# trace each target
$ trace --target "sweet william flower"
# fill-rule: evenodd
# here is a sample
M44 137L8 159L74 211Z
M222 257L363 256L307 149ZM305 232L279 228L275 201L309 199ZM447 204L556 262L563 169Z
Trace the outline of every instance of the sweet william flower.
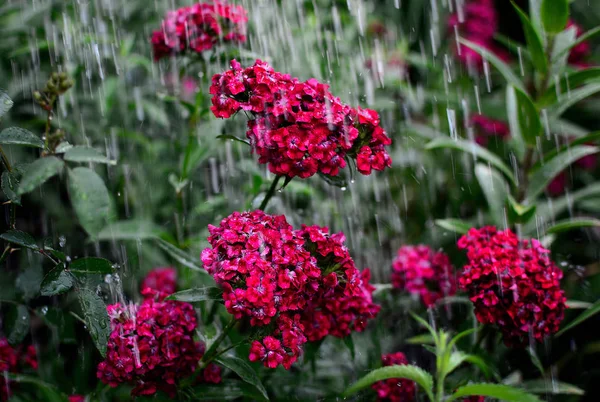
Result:
M34 346L32 345L25 347L21 345L14 347L9 344L7 339L3 337L0 337L0 373L11 373L15 374L20 372L27 367L37 370L38 366L36 351ZM7 376L0 374L0 401L8 401L12 394L12 388L16 387L16 383L8 379Z
M392 269L392 283L395 288L404 290L411 294L418 295L424 305L428 307L434 304L438 300L446 296L450 296L456 294L456 288L453 276L453 270L451 264L447 255L441 252L436 252L426 245L418 245L414 246L403 246L398 250L397 255L393 262Z
M498 326L507 345L521 346L528 344L530 338L539 342L545 337L558 331L560 323L563 319L566 299L560 287L562 272L550 259L548 250L542 247L536 239L519 239L509 228L501 232L491 225L480 229L473 228L458 240L458 247L467 251L468 260L459 279L459 284L468 294L474 305L475 313L479 322Z
M201 256L204 266L222 288L226 309L237 319L247 319L252 327L269 327L269 334L251 342L249 360L259 362L272 369L282 364L287 370L298 359L306 342L319 340L328 335L343 337L365 328L368 321L378 313L379 307L372 302L373 287L368 284L370 274L368 270L358 271L346 247L343 233L330 234L327 228L316 226L304 226L297 231L286 221L285 217L268 215L261 211L240 213L236 212L223 220L218 227L209 226L211 247L204 250Z
M379 115L373 110L350 107L331 94L327 85L313 78L303 82L286 74L278 72L265 62L258 60L250 67L244 68L233 59L230 70L213 76L210 92L213 96L211 110L216 117L228 118L242 110L251 117L246 134L261 164L267 164L271 173L292 177L308 178L318 173L333 176L338 175L340 170L346 167L346 159L356 158L359 172L368 176L373 170L383 170L391 165L391 159L386 149L391 140L380 125Z
M406 379L392 378L374 383L371 387L377 394L377 401L386 402L411 402L416 400L415 394L416 388L416 384L412 381ZM403 352L397 352L396 353L388 354L382 356L382 362L383 366L401 365L405 365L409 364Z
M140 291L145 298L152 298L156 297L162 300L176 291L177 285L177 272L175 268L171 267L159 267L152 270L145 276L140 285Z

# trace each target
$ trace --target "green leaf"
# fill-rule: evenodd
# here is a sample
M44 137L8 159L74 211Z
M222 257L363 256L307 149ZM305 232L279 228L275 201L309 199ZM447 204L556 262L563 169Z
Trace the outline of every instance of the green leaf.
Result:
M465 361L466 361L477 366L485 376L487 378L489 378L493 376L499 379L497 374L492 370L485 360L480 357L476 355L467 354L465 357Z
M3 130L0 134L0 144L5 145L19 145L33 147L42 148L44 147L44 143L39 137L27 130L21 128L15 127L11 127Z
M93 257L88 257L75 260L68 267L69 271L76 275L100 274L104 275L114 273L113 265L110 261L103 258Z
M466 234L472 226L468 223L462 220L458 219L439 219L435 220L435 224L440 227L449 231L454 232L460 234Z
M509 194L507 203L508 211L508 217L512 223L526 223L530 221L535 215L537 207L535 204L525 206L519 203Z
M545 31L551 33L557 33L562 31L565 27L567 23L569 14L569 7L568 0L543 0L541 6L541 17Z
M600 91L600 83L596 82L592 82L578 89L570 90L568 96L564 96L555 103L553 107L549 110L548 114L551 119L557 118L561 115L568 109L572 106L581 101L595 94Z
M260 380L260 378L251 366L243 360L234 356L227 356L221 355L215 359L216 362L236 373L242 380L255 387L261 394L265 400L269 400L268 394Z
M536 146L536 138L542 134L542 126L538 112L530 97L524 92L511 86L507 90L507 108L511 133L515 133L529 145Z
M414 336L409 338L405 340L406 343L411 344L419 345L426 344L435 344L435 340L431 334L422 334L420 335Z
M81 225L91 237L96 237L103 227L105 227L109 219L110 205L110 196L102 178L91 169L83 167L79 167L69 171L68 190L71 202Z
M20 195L27 193L33 190L44 183L49 179L62 171L64 164L61 160L53 156L50 156L42 158L36 160L27 167L21 179L17 193Z
M448 359L447 365L446 367L445 374L448 374L452 372L457 368L464 362L466 361L467 356L468 355L460 351L456 351L451 353Z
M3 171L1 178L1 186L2 190L6 196L12 203L17 205L21 205L21 196L17 193L18 189L19 181L13 172Z
M203 288L194 288L181 291L175 293L167 297L166 300L174 300L191 303L212 300L222 300L222 296L223 290L217 287L205 287Z
M8 94L5 90L0 88L0 118L4 116L12 107L14 103Z
M546 230L547 233L558 233L586 227L600 227L600 220L592 218L576 218L564 220L557 222Z
M438 138L428 143L425 147L426 150L443 149L453 149L462 151L470 154L475 158L480 159L492 165L506 175L506 176L512 184L516 184L516 181L512 171L502 160L491 152L475 143L470 141L460 139L454 140L450 138Z
M555 157L556 155L567 152L574 146L579 145L591 145L591 143L596 142L600 139L600 130L575 139L557 149L555 148L548 152L544 153L544 161L549 160ZM531 169L537 169L545 163L542 161L537 161Z
M535 396L520 389L505 385L485 383L481 383L479 384L471 384L458 388L454 394L447 400L449 402L467 396L484 396L510 402L543 402Z
M600 300L598 300L576 318L570 322L554 335L557 337L563 334L567 331L573 328L594 315L600 312Z
M355 359L355 347L354 343L351 332L349 335L345 336L342 340L344 344L349 351L353 362Z
M221 134L223 135L219 135L215 138L227 140L231 140L239 142L249 146L251 145L250 142L242 138L237 137L233 135Z
M0 238L11 243L34 250L40 250L34 239L31 235L25 232L17 230L10 230L0 235Z
M54 385L46 383L35 377L20 374L8 373L2 374L8 379L15 382L20 384L24 384L33 385L38 388L43 395L43 400L49 402L64 402L67 398L67 396L61 393Z
M149 221L137 220L130 220L126 221L120 221L112 223L105 227L98 233L97 238L100 240L141 240L155 238L161 235L162 230L153 223Z
M555 81L545 92L538 101L538 104L544 106L550 105L556 102L559 97L570 97L570 92L580 85L588 82L600 78L600 66L586 69L574 71L567 74L559 80Z
M7 340L9 344L14 346L21 343L29 331L30 325L30 315L26 306L20 304L12 307L9 310L5 321L6 329L8 330L7 335Z
M66 292L72 288L73 284L73 280L70 274L65 271L65 264L59 264L46 274L42 282L40 292L42 296L53 296L61 294Z
M504 211L507 198L509 194L509 187L502 175L495 170L488 166L483 164L477 164L475 168L475 174L482 189L488 203L492 219L495 224L499 226L503 226L505 221L505 215Z
M581 389L574 385L554 380L548 380L541 379L537 380L531 380L523 382L522 386L526 391L537 394L561 394L580 395L584 395L585 391Z
M56 148L55 151L56 154L66 153L68 150L73 148L73 145L66 141L62 141Z
M168 254L175 260L179 263L191 269L208 275L207 271L195 263L195 260L182 250L171 244L162 239L155 239L158 246L162 249Z
M567 67L569 54L567 53L563 53L564 49L570 48L576 39L577 32L575 27L571 27L555 35L550 59L551 61L551 67L548 76L556 80L561 76Z
M421 368L411 365L394 365L380 368L372 371L360 379L352 385L343 393L344 397L348 397L369 386L377 382L391 378L398 378L412 380L422 387L430 399L433 400L433 396L432 392L433 386L433 380L432 376Z
M81 146L75 146L70 148L65 152L64 156L64 160L72 162L83 162L102 163L114 165L116 164L116 161L111 160L94 148L87 147Z
M459 42L464 45L468 47L476 52L480 55L497 69L510 85L520 89L525 90L524 85L518 77L506 63L499 58L492 52L487 49L482 47L475 43L470 41L463 38L459 38Z
M107 341L110 334L110 324L105 303L94 291L86 288L83 288L78 291L78 296L81 307L83 311L85 323L95 345L103 357L106 355L107 345Z
M577 38L574 43L570 45L571 46L565 49L559 54L555 57L559 57L569 53L572 48L584 42L589 40L600 33L600 26L598 26L586 32Z
M563 152L548 160L541 166L531 172L529 176L529 187L527 190L527 199L532 202L547 186L555 177L570 166L574 162L585 156L600 152L600 148L593 146L587 146L579 145L570 148L567 152Z
M581 301L568 299L566 302L566 308L569 309L586 309L592 306L592 303Z
M543 43L539 32L535 29L527 15L512 1L511 2L513 6L520 18L525 35L528 50L531 56L532 63L536 70L544 74L548 72L548 67Z

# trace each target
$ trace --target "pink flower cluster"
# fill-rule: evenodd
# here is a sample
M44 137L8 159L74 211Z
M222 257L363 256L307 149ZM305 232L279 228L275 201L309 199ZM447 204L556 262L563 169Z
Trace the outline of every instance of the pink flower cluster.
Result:
M114 387L122 383L135 385L131 395L151 395L160 390L173 397L176 391L177 381L194 373L204 353L204 345L193 338L197 323L195 312L191 304L174 301L163 301L165 297L175 291L177 278L175 268L155 268L142 280L141 291L146 299L139 305L112 304L107 307L111 323L111 333L108 341L106 359L98 365L97 376L104 383ZM220 367L210 364L200 374L199 379L204 382L217 383L221 382Z
M583 41L571 49L568 59L568 63L576 67L581 69L590 67L590 64L587 60L591 53L591 44L587 41ZM584 30L577 24L573 21L569 20L567 27L568 28L574 27L576 31L576 38L578 38L584 34Z
M456 28L460 36L486 49L505 61L509 60L508 54L501 48L496 45L494 41L494 36L498 27L498 18L493 0L471 0L466 3L462 9L462 13L456 13L451 15L448 20L448 25L452 30L453 35ZM481 70L483 64L483 59L477 52L466 46L458 45L455 50L457 56L461 63L467 66L473 66Z
M159 267L150 271L142 281L140 288L140 291L144 298L157 298L158 300L162 300L176 291L177 285L177 272L175 268L171 267Z
M76 394L74 395L70 395L68 398L68 402L85 402L85 396Z
M12 395L11 389L14 384L3 373L19 373L23 368L28 366L37 371L38 365L35 347L31 344L23 350L22 346L15 347L11 346L6 338L0 337L0 401L7 401Z
M375 316L379 310L379 306L373 304L371 296L373 289L368 283L369 271L359 272L344 244L345 240L343 234L329 234L328 229L315 226L305 226L295 231L283 216L272 216L259 211L241 213L237 212L222 220L219 227L209 226L211 248L204 249L201 258L205 267L224 291L223 296L227 310L237 319L248 319L252 326L273 328L270 335L252 343L249 357L250 361L261 361L267 367L274 368L281 364L287 369L295 362L302 351L302 345L308 341L317 341L330 334L339 337L347 336L352 331L361 331L365 328L367 320Z
M419 245L415 246L403 246L397 251L397 256L393 262L392 283L395 288L402 289L412 294L419 295L424 305L428 307L432 305L438 300L446 296L450 296L456 294L456 287L454 279L452 266L447 255L442 252L436 252L426 245Z
M406 379L394 378L389 379L377 382L372 385L372 389L376 391L377 395L377 401L394 402L411 402L416 399L415 395L416 387L415 382ZM405 355L401 352L390 354L382 355L382 362L383 366L406 365L409 363Z
M248 19L246 11L242 6L231 5L221 0L216 0L211 3L200 3L173 11L169 11L163 21L161 30L154 31L151 40L153 48L154 58L156 60L187 51L199 53L211 49L220 42L246 42L246 27Z
M459 239L458 248L467 250L468 263L464 267L459 283L469 296L474 305L476 317L482 324L496 324L502 332L506 345L526 345L530 337L541 342L544 337L557 331L563 318L566 298L560 287L562 272L550 259L549 252L535 239L519 239L511 230L498 231L493 225L479 229L471 228L468 233Z
M510 137L510 131L508 126L504 121L496 120L484 115L479 114L471 116L469 123L475 130L475 141L482 146L487 146L489 139L494 137L498 137L503 140L504 140Z
M385 147L392 142L381 126L378 113L370 109L352 108L330 93L327 85L313 79L302 82L288 75L276 71L265 62L257 60L252 67L244 68L234 59L231 63L231 69L213 77L210 92L213 96L211 109L216 117L227 118L242 110L253 117L248 123L247 135L254 150L259 156L259 163L268 165L271 172L278 175L306 178L318 173L335 176L345 167L347 158L354 158L359 172L367 176L374 170L383 170L392 164Z

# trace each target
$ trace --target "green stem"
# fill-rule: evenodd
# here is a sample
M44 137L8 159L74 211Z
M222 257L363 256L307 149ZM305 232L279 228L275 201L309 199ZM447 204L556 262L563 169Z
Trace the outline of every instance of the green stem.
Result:
M10 209L10 228L15 230L16 226L16 206L15 204L11 202ZM6 169L11 174L13 170L9 160L2 147L0 145L0 155L3 163Z
M269 189L261 203L259 207L259 209L264 211L268 204L270 200L274 194L277 187L278 182L282 176L276 176L271 185Z
M225 327L221 333L217 338L211 345L202 358L202 363L206 363L212 360L217 354L216 352L219 346L224 340L227 336L236 323L235 317L232 317L228 324Z
M2 147L0 145L0 153L2 160L3 164L4 164L6 169L8 172L12 172L12 167L9 161L7 156L4 151Z
M529 172L533 164L534 158L534 148L528 146L522 167L522 178L521 178L518 190L517 201L520 203L525 199L526 193L529 183Z

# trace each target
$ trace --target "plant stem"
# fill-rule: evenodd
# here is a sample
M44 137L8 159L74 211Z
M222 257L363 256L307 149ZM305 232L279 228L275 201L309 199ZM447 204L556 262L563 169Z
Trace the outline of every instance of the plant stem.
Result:
M234 326L236 322L235 318L233 316L221 333L217 338L211 345L202 358L202 363L206 363L212 360L217 354L216 352L219 346L223 341Z
M261 203L259 207L259 209L264 211L264 210L268 204L268 203L274 194L277 186L278 181L280 180L281 176L276 176L271 185L269 189Z
M0 153L2 160L3 164L5 165L6 169L8 172L12 172L12 167L9 161L7 156L4 151L2 147L0 145Z
M529 184L529 171L533 165L534 155L534 147L528 147L525 156L524 161L522 167L522 177L519 186L517 200L518 202L522 202L525 198L527 188Z
M13 170L9 160L2 147L0 145L0 153L2 161L8 173L12 173ZM10 228L15 230L16 226L16 206L11 200L10 211Z

